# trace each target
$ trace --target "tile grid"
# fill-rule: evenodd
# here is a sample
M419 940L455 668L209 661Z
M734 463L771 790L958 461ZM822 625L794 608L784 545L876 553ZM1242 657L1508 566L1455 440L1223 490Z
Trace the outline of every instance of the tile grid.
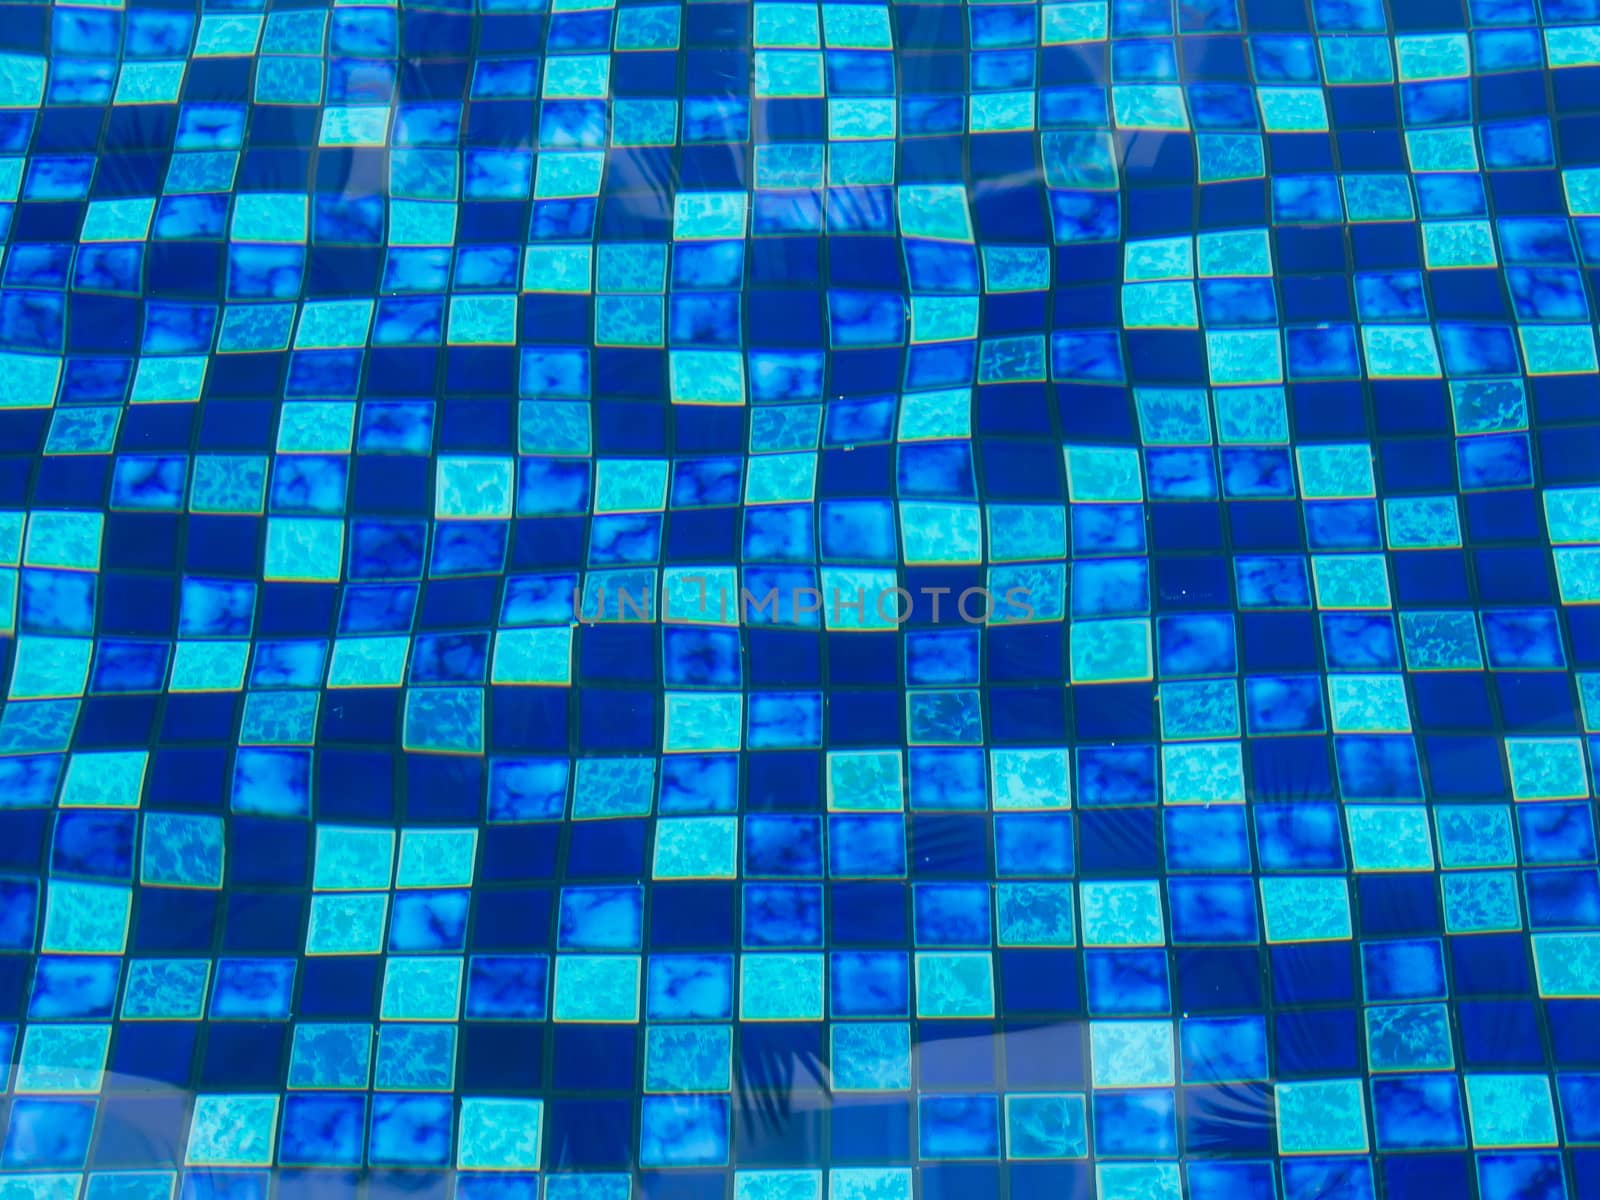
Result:
M7 691L0 728L12 1076L0 1175L19 1195L204 1197L356 1186L582 1196L907 1197L955 1187L997 1196L1575 1196L1600 1187L1593 791L1600 521L1591 266L1600 254L1600 15L1586 0L1077 2L1045 5L699 4L282 8L5 6L0 54L0 382ZM995 610L982 626L950 612L968 591ZM912 617L899 631L877 603L898 586Z

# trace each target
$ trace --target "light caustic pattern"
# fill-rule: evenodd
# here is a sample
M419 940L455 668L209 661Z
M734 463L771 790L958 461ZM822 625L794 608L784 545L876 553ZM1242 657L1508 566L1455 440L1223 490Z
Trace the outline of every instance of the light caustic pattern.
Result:
M385 1193L471 1200L1573 1200L1600 1195L1600 892L1593 802L1600 719L1600 4L1583 0L1078 0L1038 4L428 0L400 5L141 0L6 4L0 12L0 1033L14 1063L0 1115L0 1200L292 1200Z

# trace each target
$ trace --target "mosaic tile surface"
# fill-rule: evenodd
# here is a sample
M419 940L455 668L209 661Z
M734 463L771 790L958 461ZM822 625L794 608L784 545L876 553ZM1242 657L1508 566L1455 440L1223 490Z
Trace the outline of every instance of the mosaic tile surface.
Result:
M1086 0L1033 4L444 0L393 5L134 0L6 4L0 26L0 1039L13 1064L1 1106L0 1200L1290 1200L1582 1200L1600 1196L1600 882L1593 811L1600 732L1600 0Z

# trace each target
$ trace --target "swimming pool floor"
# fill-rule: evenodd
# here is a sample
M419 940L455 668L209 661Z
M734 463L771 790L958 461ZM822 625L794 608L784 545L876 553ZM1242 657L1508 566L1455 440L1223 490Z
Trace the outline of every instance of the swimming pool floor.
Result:
M1594 810L1600 731L1600 0L1071 0L1050 4L488 0L388 4L155 0L43 5L0 3L0 844L0 1200L1585 1200L1600 1197L1600 884Z

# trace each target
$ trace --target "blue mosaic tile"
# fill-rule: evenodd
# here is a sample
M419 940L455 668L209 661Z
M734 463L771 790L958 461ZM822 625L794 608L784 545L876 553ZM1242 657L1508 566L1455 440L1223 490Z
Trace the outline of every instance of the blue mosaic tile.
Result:
M285 1200L385 1192L474 1200L1578 1200L1600 1195L1600 352L1600 5L1591 0L820 0L339 0L0 2L0 687L0 1200Z

